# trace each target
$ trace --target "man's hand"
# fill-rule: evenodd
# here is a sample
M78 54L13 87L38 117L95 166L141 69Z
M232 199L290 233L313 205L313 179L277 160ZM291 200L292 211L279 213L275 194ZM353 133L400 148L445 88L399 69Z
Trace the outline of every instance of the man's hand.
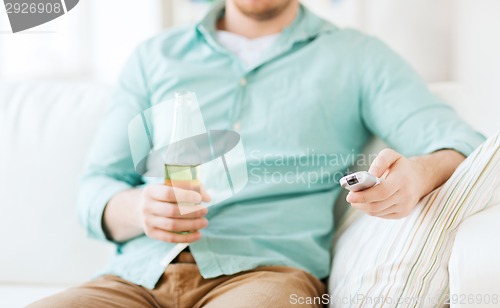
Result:
M151 238L162 241L176 243L188 243L196 241L201 238L201 234L198 230L207 227L208 221L204 216L209 212L206 207L200 206L198 211L192 212L187 214L181 215L177 202L182 203L198 204L203 201L207 202L211 199L202 188L199 194L197 191L180 189L158 184L154 184L144 188L140 204L140 217L142 226L145 234ZM186 234L178 234L187 231L191 232Z
M106 206L104 212L102 226L107 238L116 242L125 242L140 235L145 234L151 238L168 242L193 242L199 239L201 235L197 230L207 227L207 221L204 217L208 212L207 208L200 205L186 205L190 204L198 204L202 201L211 201L208 195L201 187L200 192L189 190L184 190L159 184L153 184L140 189L136 188L124 191L113 196ZM181 202L185 206L195 206L201 209L181 216L177 202ZM176 234L185 231L195 231L191 234Z
M350 192L346 199L354 207L367 213L372 216L391 219L397 219L405 217L410 214L422 197L441 185L449 178L456 168L465 157L461 154L452 150L443 150L425 156L408 159L395 151L391 149L385 149L381 151L373 162L368 172L378 177L382 177L386 174L385 179L378 185L363 191L357 192Z

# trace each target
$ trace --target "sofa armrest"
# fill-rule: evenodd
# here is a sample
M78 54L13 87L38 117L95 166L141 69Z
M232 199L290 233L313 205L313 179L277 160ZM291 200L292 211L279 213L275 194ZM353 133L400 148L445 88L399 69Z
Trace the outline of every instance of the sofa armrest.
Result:
M492 203L490 208L484 210L466 219L459 228L457 234L449 263L451 307L491 307L500 305L500 242L499 238L500 230L500 200L497 196L496 202ZM459 303L453 304L453 300L458 300Z

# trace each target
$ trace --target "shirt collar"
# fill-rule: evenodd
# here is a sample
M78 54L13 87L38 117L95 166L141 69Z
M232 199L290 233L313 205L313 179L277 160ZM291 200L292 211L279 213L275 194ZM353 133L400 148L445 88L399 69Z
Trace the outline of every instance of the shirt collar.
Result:
M324 32L328 32L336 30L336 27L317 16L301 4L297 16L290 26L284 29L278 43L279 43L284 50L292 46L293 44L313 38ZM209 11L201 21L196 25L196 29L207 41L211 45L222 52L223 49L217 41L216 34L216 25L217 21L223 13L225 6L225 1L218 1Z

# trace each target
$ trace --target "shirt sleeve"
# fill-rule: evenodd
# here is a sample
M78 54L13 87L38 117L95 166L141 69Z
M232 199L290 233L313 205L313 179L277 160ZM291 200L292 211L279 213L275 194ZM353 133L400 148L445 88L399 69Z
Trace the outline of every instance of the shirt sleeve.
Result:
M81 181L77 204L79 220L86 230L89 236L97 239L106 240L106 236L102 225L103 213L106 205L113 195L144 183L142 177L135 171L128 139L128 125L131 119L142 111L148 108L149 100L148 90L141 62L141 52L138 48L129 59L122 72L116 87L111 95L109 104L105 115L91 148Z
M449 105L445 104L430 92L427 86L414 70L398 55L380 41L374 38L369 38L362 51L364 55L361 61L362 96L361 101L362 119L367 128L391 147L406 156L422 155L442 149L453 149L467 156L486 139L463 121Z

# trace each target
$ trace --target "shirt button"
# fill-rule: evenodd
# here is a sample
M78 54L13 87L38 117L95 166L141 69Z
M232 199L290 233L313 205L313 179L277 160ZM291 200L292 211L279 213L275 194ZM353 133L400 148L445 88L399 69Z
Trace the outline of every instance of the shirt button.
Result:
M240 78L240 85L242 86L246 86L247 84L247 79L246 78L242 78L241 80Z
M233 130L237 132L239 132L241 128L241 123L239 122L237 122L233 124Z

